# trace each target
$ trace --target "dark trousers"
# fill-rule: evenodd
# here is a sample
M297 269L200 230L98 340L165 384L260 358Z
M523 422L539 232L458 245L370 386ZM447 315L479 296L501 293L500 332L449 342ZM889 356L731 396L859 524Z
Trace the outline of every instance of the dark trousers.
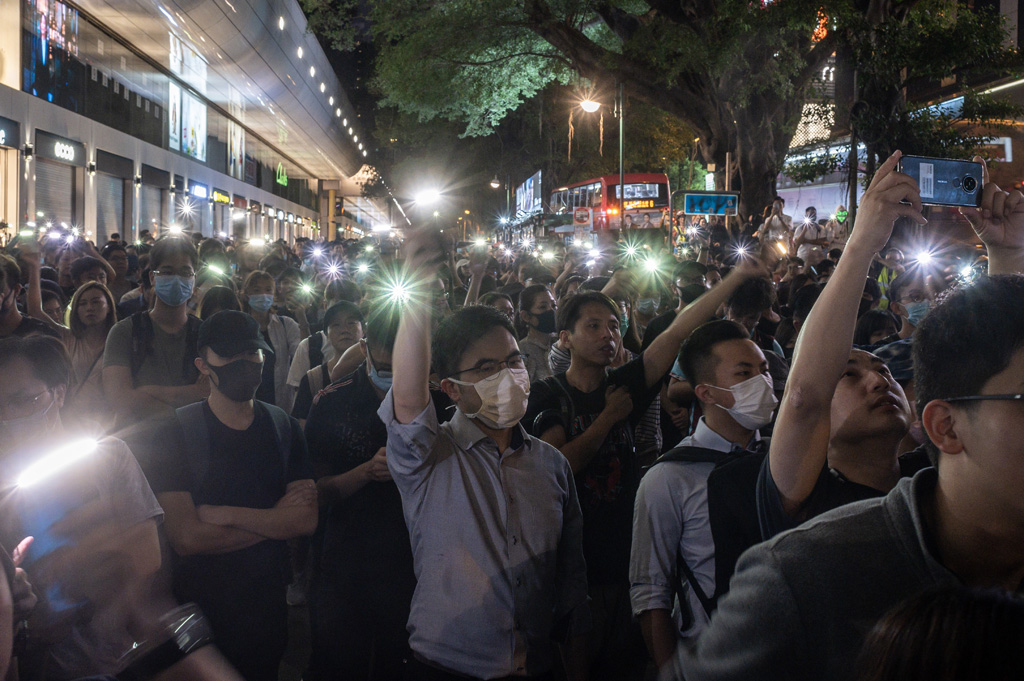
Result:
M425 663L414 656L409 661L406 667L403 681L485 681L478 678L446 671ZM512 676L495 679L490 681L554 681L554 675L550 672L541 675L528 677L520 676Z

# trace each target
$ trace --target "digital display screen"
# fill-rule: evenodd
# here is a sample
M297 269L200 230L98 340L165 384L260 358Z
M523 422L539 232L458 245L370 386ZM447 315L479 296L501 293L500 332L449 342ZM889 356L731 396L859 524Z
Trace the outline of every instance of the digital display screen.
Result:
M660 185L657 183L646 183L642 184L629 184L625 185L625 200L636 199L655 199L659 197L659 189ZM618 186L616 186L616 197L620 197L621 193ZM653 207L653 202L652 205L647 207Z

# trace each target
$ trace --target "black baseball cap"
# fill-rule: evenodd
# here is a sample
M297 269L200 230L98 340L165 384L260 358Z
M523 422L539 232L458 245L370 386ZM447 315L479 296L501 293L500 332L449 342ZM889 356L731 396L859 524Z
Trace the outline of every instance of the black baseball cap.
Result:
M259 350L273 354L273 349L264 339L260 331L259 323L251 316L242 312L230 310L223 310L204 320L199 329L197 346L199 350L209 346L218 356L230 357L250 351Z

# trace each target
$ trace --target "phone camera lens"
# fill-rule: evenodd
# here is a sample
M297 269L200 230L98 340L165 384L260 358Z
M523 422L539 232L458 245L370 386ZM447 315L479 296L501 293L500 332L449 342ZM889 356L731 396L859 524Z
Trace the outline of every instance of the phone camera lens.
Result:
M963 190L968 193L973 193L977 188L977 183L976 179L970 176L963 177L962 184Z

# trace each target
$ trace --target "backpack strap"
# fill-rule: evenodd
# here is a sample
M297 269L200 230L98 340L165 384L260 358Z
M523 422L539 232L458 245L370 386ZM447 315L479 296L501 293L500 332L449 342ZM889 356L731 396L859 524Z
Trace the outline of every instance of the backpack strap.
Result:
M660 464L676 462L689 463L712 463L716 468L743 455L743 452L725 452L702 447L680 446L668 451L656 460L650 467ZM674 586L681 608L686 607L687 584L692 589L706 614L710 617L715 607L714 597L709 597L698 583L692 570L683 557L681 550L677 546L676 559L677 572Z
M285 411L275 405L256 400L256 404L264 408L270 417L273 425L275 439L282 469L282 479L287 486L290 460L292 437L292 426L291 419Z
M310 368L315 368L320 366L324 362L323 345L324 335L319 331L310 335L308 342L308 355Z
M201 401L178 408L175 413L183 434L185 447L185 459L190 471L192 482L191 492L194 502L198 494L200 485L205 478L209 468L210 456L210 440L204 410L205 401Z
M564 374L547 377L541 381L556 398L559 405L558 409L567 440L572 439L571 430L575 415L573 403L566 386L559 379L564 380ZM554 410L546 410L538 415L531 427L535 435L539 437L541 433L537 432L536 426Z
M132 337L130 351L130 372L134 387L136 377L141 367L145 357L151 349L154 336L153 324L146 309L135 313L130 316L132 327Z
M199 329L202 323L200 319L192 314L187 315L186 330L186 348L183 358L182 377L186 379L192 376L198 371L195 366L194 360L198 357L198 341Z

